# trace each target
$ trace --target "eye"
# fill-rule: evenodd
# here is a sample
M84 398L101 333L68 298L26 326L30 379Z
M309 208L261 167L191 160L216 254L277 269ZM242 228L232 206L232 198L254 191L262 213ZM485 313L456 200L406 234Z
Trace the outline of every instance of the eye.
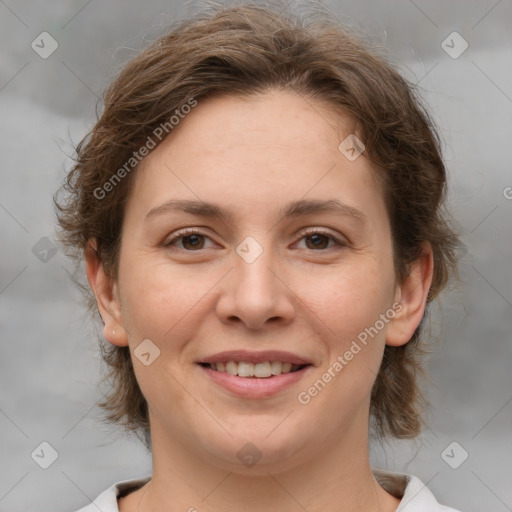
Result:
M172 247L176 247L179 249L191 252L207 248L209 247L205 247L205 241L211 239L206 235L197 230L192 228L193 229L185 229L177 232L173 238L164 244L165 248Z
M306 248L314 250L322 250L332 248L335 246L344 247L348 246L348 244L339 240L328 232L318 229L310 229L301 233L302 238L299 240L306 240ZM331 241L333 244L329 245Z
M191 252L209 248L206 244L208 240L212 241L207 235L194 228L179 230L172 239L164 243L165 248L175 247L180 250ZM307 247L298 247L317 251L329 249L336 247L345 247L349 245L335 237L330 233L320 229L310 229L302 232L300 241L305 240Z

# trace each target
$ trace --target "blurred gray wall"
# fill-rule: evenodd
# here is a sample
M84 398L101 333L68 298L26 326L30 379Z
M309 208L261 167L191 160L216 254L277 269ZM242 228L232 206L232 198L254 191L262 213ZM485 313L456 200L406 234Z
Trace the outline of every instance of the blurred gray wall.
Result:
M92 326L79 302L79 294L67 275L71 267L62 253L53 251L54 219L51 198L69 167L73 147L93 124L101 91L123 63L163 31L169 23L198 11L197 2L87 0L55 1L0 0L1 67L0 82L1 163L0 200L1 252L0 266L1 378L0 429L0 511L72 511L86 504L114 482L150 473L152 461L140 443L102 425L95 403L101 396L97 386L101 369ZM440 307L433 309L432 327L438 342L429 363L430 427L417 442L372 447L373 465L416 474L433 490L438 499L466 512L512 510L512 390L510 338L512 310L512 169L512 35L510 29L512 6L510 0L452 1L433 0L347 1L322 2L355 27L377 36L409 79L419 84L442 132L449 172L451 210L466 246L461 266L462 283L443 295ZM58 459L46 470L35 462L43 441L58 451Z

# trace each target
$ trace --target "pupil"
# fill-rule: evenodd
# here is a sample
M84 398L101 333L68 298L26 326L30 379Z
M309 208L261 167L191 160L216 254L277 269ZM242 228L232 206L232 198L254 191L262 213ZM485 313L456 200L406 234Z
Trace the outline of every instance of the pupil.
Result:
M314 234L309 237L314 247L317 248L321 246L322 246L323 243L325 243L325 236L323 235L318 234Z
M201 244L201 242L200 235L190 235L185 237L184 238L184 246L190 245L193 248L198 248Z

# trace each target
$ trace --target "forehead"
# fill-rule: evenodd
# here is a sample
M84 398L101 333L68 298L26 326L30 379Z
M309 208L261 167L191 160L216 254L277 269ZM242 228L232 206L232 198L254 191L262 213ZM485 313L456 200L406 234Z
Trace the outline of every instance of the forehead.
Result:
M333 112L332 106L289 90L270 90L266 92L245 96L221 95L199 101L197 106L176 128L164 144L169 143L174 139L178 143L182 139L200 135L203 143L207 144L207 148L226 149L236 147L275 146L282 145L294 148L299 145L306 150L316 150L336 147L341 141L339 137L351 133L354 123L348 116Z
M175 198L210 200L213 196L223 202L233 202L238 198L243 199L247 209L256 208L281 207L283 203L302 198L307 195L327 198L338 190L349 201L364 202L369 194L380 195L373 171L365 157L350 161L338 150L338 145L350 134L354 124L348 116L343 116L324 103L288 91L273 91L268 93L246 97L220 96L198 101L198 105L174 128L171 134L144 160L137 172L134 192L137 198L153 208L159 202Z

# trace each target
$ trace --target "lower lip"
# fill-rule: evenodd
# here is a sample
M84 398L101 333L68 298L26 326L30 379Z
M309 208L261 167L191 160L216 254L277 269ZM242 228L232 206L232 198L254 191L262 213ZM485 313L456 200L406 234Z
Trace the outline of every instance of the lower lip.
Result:
M271 396L291 386L302 378L312 366L309 365L297 371L266 378L233 376L227 373L214 370L209 367L199 366L212 381L227 390L239 396L254 398L261 398Z

